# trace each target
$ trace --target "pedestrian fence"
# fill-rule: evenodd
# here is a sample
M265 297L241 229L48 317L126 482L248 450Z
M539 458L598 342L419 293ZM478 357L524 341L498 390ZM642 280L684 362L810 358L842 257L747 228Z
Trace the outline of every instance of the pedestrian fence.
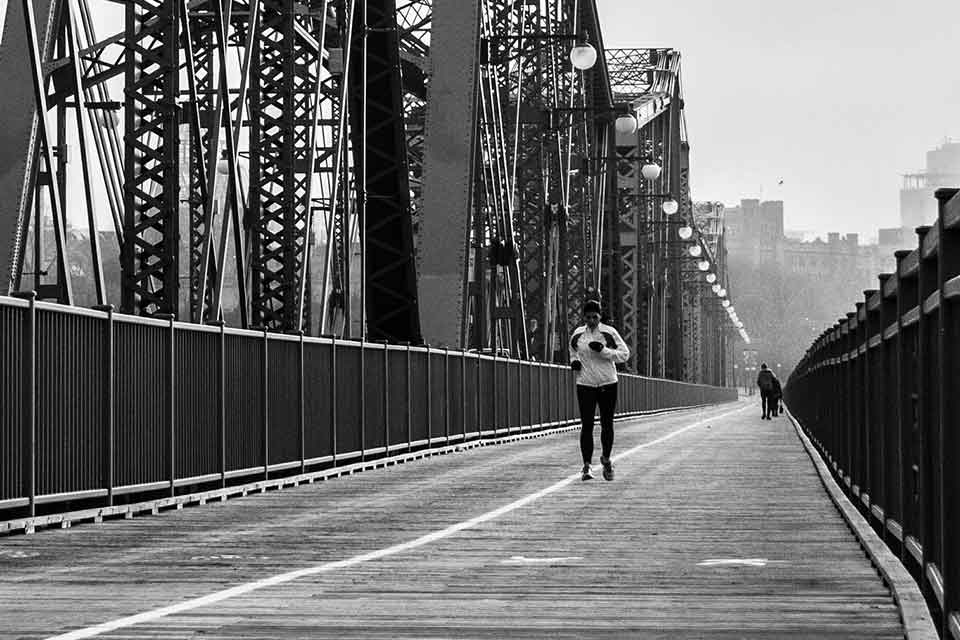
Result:
M175 495L200 486L225 486L437 446L567 424L579 417L569 367L452 350L235 329L217 325L200 325L38 302L31 295L0 298L0 521L56 512L78 503L107 505L145 495ZM619 411L624 415L652 410L717 403L736 399L734 389L623 375L619 387Z
M960 474L954 465L960 466L960 209L958 189L938 189L939 215L936 224L917 228L918 249L896 252L896 272L879 275L878 289L864 292L864 301L815 341L789 379L784 391L788 404L830 465L839 481L880 535L911 572L925 596L943 637L960 640Z

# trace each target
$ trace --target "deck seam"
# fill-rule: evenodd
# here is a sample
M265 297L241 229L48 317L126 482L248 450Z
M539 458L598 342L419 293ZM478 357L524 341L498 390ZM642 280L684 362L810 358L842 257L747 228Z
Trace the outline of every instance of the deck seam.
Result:
M794 427L799 438L814 466L829 496L877 570L881 573L900 612L907 640L940 640L926 603L916 582L901 562L880 538L838 485L822 457L796 418L787 409L786 413Z

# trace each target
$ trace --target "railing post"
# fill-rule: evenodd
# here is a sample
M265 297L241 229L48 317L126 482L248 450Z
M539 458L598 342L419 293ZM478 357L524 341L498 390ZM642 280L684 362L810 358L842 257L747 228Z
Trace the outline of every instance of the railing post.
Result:
M265 325L263 328L262 355L263 362L262 369L262 384L261 388L262 398L262 440L263 462L263 476L265 480L269 478L269 377L269 343L268 330Z
M383 390L384 442L384 456L389 455L390 443L390 427L389 380L389 349L387 340L383 340L383 351L384 355L383 360Z
M872 499L883 509L883 517L880 521L878 533L893 550L894 547L887 524L891 516L891 506L892 491L890 486L891 478L895 476L895 468L890 455L891 434L895 432L894 426L896 417L890 413L887 400L896 388L896 371L890 369L888 352L893 348L887 344L894 337L886 338L886 330L894 321L894 304L885 297L887 284L894 274L883 273L878 276L880 297L880 304L877 315L877 322L881 341L876 369L880 372L880 379L878 383L878 389L882 404L877 408L878 432L877 450L879 478L875 479L874 490L877 495Z
M26 335L22 345L24 350L23 358L25 379L27 379L22 432L22 458L21 469L23 490L28 500L28 517L33 518L36 514L36 423L37 419L36 350L37 339L36 304L36 291L15 292L12 296L29 301L26 326ZM27 531L32 533L32 528L28 527Z
M461 396L461 435L466 436L466 415L467 411L466 390L466 354L461 351L458 356L461 367L461 388L460 392Z
M844 443L843 424L843 365L842 360L843 346L842 335L839 322L833 326L830 335L830 351L832 355L831 377L832 387L841 391L832 395L833 400L830 407L831 416L830 420L831 440L834 469L842 481L844 469L839 465L843 464L845 453L843 447Z
M449 391L449 348L444 347L444 431L445 441L449 443L450 431L450 413L449 408L450 404Z
M491 393L492 397L493 417L493 431L496 432L499 426L498 417L498 403L497 392L498 388L497 383L497 373L498 369L497 364L497 350L495 346L492 351L493 360L492 371L492 388Z
M225 333L225 324L221 319L210 323L219 327L219 357L218 390L219 403L218 410L218 419L220 451L220 487L226 487L226 473L227 469L226 450L226 356Z
M360 354L359 358L360 364L360 369L358 393L360 412L360 461L366 460L366 407L363 401L365 390L365 363L366 337L361 337L360 344Z
M305 364L304 341L304 331L301 329L297 331L299 339L298 346L298 397L299 439L300 473L304 474L306 469L305 432Z
M842 324L844 368L845 387L844 400L844 424L846 479L846 484L852 496L855 488L856 459L855 420L856 397L858 393L855 384L856 377L854 373L855 361L851 354L856 347L855 332L851 326L856 314L852 312L848 312Z
M899 452L899 465L901 477L899 501L902 533L901 561L917 576L911 569L917 565L910 560L911 554L908 548L908 537L914 534L916 523L914 497L917 470L913 464L912 455L912 436L915 426L914 359L915 355L905 335L907 328L904 324L904 315L912 309L917 300L915 279L904 277L905 261L911 252L905 250L895 252L897 263L897 312L898 334L897 345L899 380L899 405L898 418Z
M538 403L538 422L541 427L547 422L544 419L543 379L544 366L539 361L536 366L537 372L537 379L538 391L537 395Z
M878 493L874 470L878 468L877 461L878 454L882 449L882 440L876 436L882 422L882 411L874 404L878 382L876 362L878 354L882 353L882 327L879 331L881 342L876 350L871 353L871 339L878 326L879 308L871 311L870 302L877 290L864 290L864 312L862 341L864 345L864 382L863 417L865 440L865 480L862 489L868 498L865 504L867 522L873 525L875 521L873 507L877 503Z
M94 306L94 310L103 311L107 313L105 334L104 379L104 430L102 480L107 491L107 506L113 506L115 481L114 477L115 437L114 387L115 381L113 362L115 346L114 329L114 308L112 304Z
M853 352L857 356L852 362L852 369L854 376L854 393L850 400L853 404L854 430L856 445L855 451L856 489L855 494L858 498L857 507L862 513L864 505L864 494L867 490L869 475L866 467L867 449L865 410L865 400L867 396L866 378L865 327L865 306L863 302L855 302L855 309L856 330L852 332L853 346Z
M481 358L478 352L475 359L476 365L476 386L475 384L476 400L477 428L477 434L483 434L483 425L482 420L483 416L482 405L482 375Z
M411 350L411 346L409 342L405 342L406 350L406 419L407 451L412 451L412 407L413 403L412 392L412 373Z
M938 448L941 486L939 491L941 520L942 561L941 568L944 585L943 615L940 626L943 639L950 637L951 615L956 626L960 629L960 549L956 543L960 538L960 477L956 472L956 465L960 464L960 430L957 425L960 408L956 392L956 382L960 377L960 316L957 312L958 299L955 295L947 296L948 283L960 277L960 229L946 227L947 204L958 197L959 189L940 189L936 192L939 208L938 227L939 237L938 258L939 322L940 330L938 344L941 366L939 381L939 432L940 440Z
M338 385L337 374L337 340L335 334L331 334L330 377L330 432L331 454L331 462L332 466L337 466L337 422L338 418L337 409L337 389Z
M431 357L431 351L430 346L428 343L425 347L427 352L425 360L426 364L426 378L425 382L426 404L426 431L428 446L432 441L432 380Z
M938 270L932 259L924 258L923 245L931 226L921 226L916 229L918 240L918 294L917 301L919 310L918 329L917 384L917 416L916 443L918 447L919 481L919 507L918 538L923 550L921 564L921 590L930 602L936 602L931 570L940 560L940 541L934 537L938 532L936 507L931 492L938 482L938 473L933 458L936 454L934 447L939 440L932 418L931 401L936 396L930 392L937 379L937 355L931 348L931 322L926 310L926 299L936 293Z
M169 491L171 498L176 492L175 484L176 478L176 431L175 426L176 422L175 373L175 316L171 314L155 314L155 318L167 320L168 324L168 355L166 388L167 400L166 406L167 414L167 436L166 441L168 469Z

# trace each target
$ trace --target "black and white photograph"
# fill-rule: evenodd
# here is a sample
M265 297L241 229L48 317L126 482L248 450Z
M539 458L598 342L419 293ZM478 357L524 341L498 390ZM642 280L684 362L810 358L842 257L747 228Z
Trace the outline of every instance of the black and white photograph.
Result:
M956 0L677 0L0 0L0 640L320 640L325 639L960 640L960 126L960 3Z

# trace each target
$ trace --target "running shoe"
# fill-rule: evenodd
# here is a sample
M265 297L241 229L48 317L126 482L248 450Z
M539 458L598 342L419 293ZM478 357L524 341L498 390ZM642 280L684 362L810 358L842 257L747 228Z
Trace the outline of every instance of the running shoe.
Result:
M603 467L602 474L603 478L607 481L612 481L614 478L614 472L612 463L609 458L605 458L601 456L600 460Z
M584 464L582 471L581 479L584 481L592 479L595 477L592 471L590 464Z

